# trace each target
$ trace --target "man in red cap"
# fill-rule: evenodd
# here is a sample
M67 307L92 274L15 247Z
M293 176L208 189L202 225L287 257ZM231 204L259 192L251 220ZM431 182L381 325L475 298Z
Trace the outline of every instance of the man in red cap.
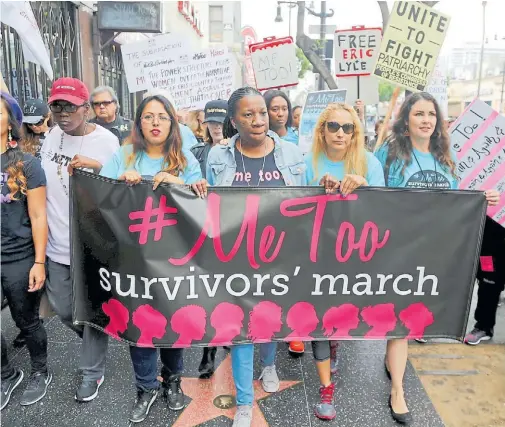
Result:
M119 148L119 143L117 137L99 125L87 122L90 108L88 90L82 81L67 77L56 80L53 84L48 102L56 125L48 134L41 150L41 160L47 181L47 215L49 230L47 250L47 273L46 290L50 304L63 323L83 338L80 366L83 376L81 385L77 389L75 399L82 402L92 401L98 394L98 390L104 379L105 361L108 342L107 335L91 327L72 325L72 288L70 276L69 176L74 168L80 168L97 173L101 170L103 164L108 161Z

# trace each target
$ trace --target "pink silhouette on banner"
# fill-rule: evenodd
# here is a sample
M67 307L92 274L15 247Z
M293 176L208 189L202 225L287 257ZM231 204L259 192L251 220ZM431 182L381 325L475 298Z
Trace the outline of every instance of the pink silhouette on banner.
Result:
M222 346L231 345L234 338L241 334L241 330L243 326L244 314L242 308L237 305L226 302L222 302L216 306L211 315L210 320L212 326L216 331L214 338L210 341L209 345Z
M249 330L249 337L254 342L270 342L276 333L280 332L282 325L282 308L273 302L269 301L263 301L255 305L250 313Z
M192 341L199 341L203 339L206 329L206 312L203 307L195 305L188 305L177 310L171 318L171 327L173 331L179 334L179 337L173 345L174 348L185 348L191 346Z
M168 321L164 315L149 305L145 304L138 307L133 314L132 319L135 326L140 330L141 334L137 342L137 345L143 347L154 347L153 340L154 338L161 339L165 334Z
M347 303L348 304L343 304L337 307L332 307L326 311L322 319L324 332L324 335L332 339L350 339L350 330L358 328L359 322L359 308L353 304Z
M313 331L315 331L319 322L314 306L307 302L297 302L289 310L286 319L286 324L294 331L285 338L286 341L299 340L303 340L308 341L312 339L310 335Z
M402 322L409 331L409 333L406 338L409 339L418 339L423 337L425 329L429 326L434 323L434 317L432 312L422 303L414 303L409 306L400 312L399 317Z
M112 298L108 301L103 303L102 308L103 312L111 319L108 324L104 329L105 332L115 338L119 339L119 333L124 333L128 327L129 317L129 310L119 301Z
M397 322L395 311L395 307L393 303L385 303L367 307L362 310L361 315L362 319L372 328L363 336L366 338L381 339L385 338L387 333L395 329Z

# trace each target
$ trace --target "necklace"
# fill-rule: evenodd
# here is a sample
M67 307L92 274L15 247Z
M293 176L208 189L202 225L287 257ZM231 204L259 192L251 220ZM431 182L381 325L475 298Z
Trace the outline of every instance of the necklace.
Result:
M261 181L261 177L263 176L264 167L265 167L266 156L267 146L267 142L265 142L264 154L263 158L263 162L261 170L259 171L259 175L258 182L256 186L258 188ZM240 144L241 150L239 150L241 155L242 163L244 172L244 176L247 174L245 166L244 157L242 150L242 144L240 141ZM248 187L250 187L250 183L248 180L247 183Z
M420 164L414 150L412 152L417 163L421 173L423 177L423 179L426 185L426 188L428 188L428 181L423 169ZM434 163L435 177L435 181L437 178L437 174L436 161L434 157L433 156Z
M62 163L58 162L57 170L57 174L59 178L61 184L67 197L69 196L69 193L68 188L64 181L63 177L62 168L63 168L62 164L63 160L62 161L64 139L65 132L63 131L62 131L60 143L59 148L59 159ZM86 122L81 140L81 142L78 154L80 154L82 147L84 137L86 133L87 125L88 123Z

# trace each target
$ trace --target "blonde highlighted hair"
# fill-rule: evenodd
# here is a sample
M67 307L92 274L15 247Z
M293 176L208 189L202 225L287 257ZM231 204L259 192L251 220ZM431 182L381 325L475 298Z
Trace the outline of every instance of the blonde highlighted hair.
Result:
M364 135L361 123L358 116L353 107L342 103L332 103L327 106L319 116L314 132L312 149L314 176L316 180L319 176L318 169L319 157L322 155L328 157L328 147L324 135L326 124L331 114L334 112L343 110L348 112L351 115L354 126L354 132L352 136L351 142L344 156L344 174L351 174L366 177L367 173L367 162ZM345 123L339 123L342 125Z

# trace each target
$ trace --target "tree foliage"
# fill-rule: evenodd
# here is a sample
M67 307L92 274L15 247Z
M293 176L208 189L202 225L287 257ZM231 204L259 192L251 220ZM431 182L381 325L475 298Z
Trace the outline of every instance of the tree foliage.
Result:
M298 47L296 49L296 54L299 64L299 70L298 75L299 79L302 79L305 75L307 71L312 71L312 66L311 64L303 52L303 50Z

